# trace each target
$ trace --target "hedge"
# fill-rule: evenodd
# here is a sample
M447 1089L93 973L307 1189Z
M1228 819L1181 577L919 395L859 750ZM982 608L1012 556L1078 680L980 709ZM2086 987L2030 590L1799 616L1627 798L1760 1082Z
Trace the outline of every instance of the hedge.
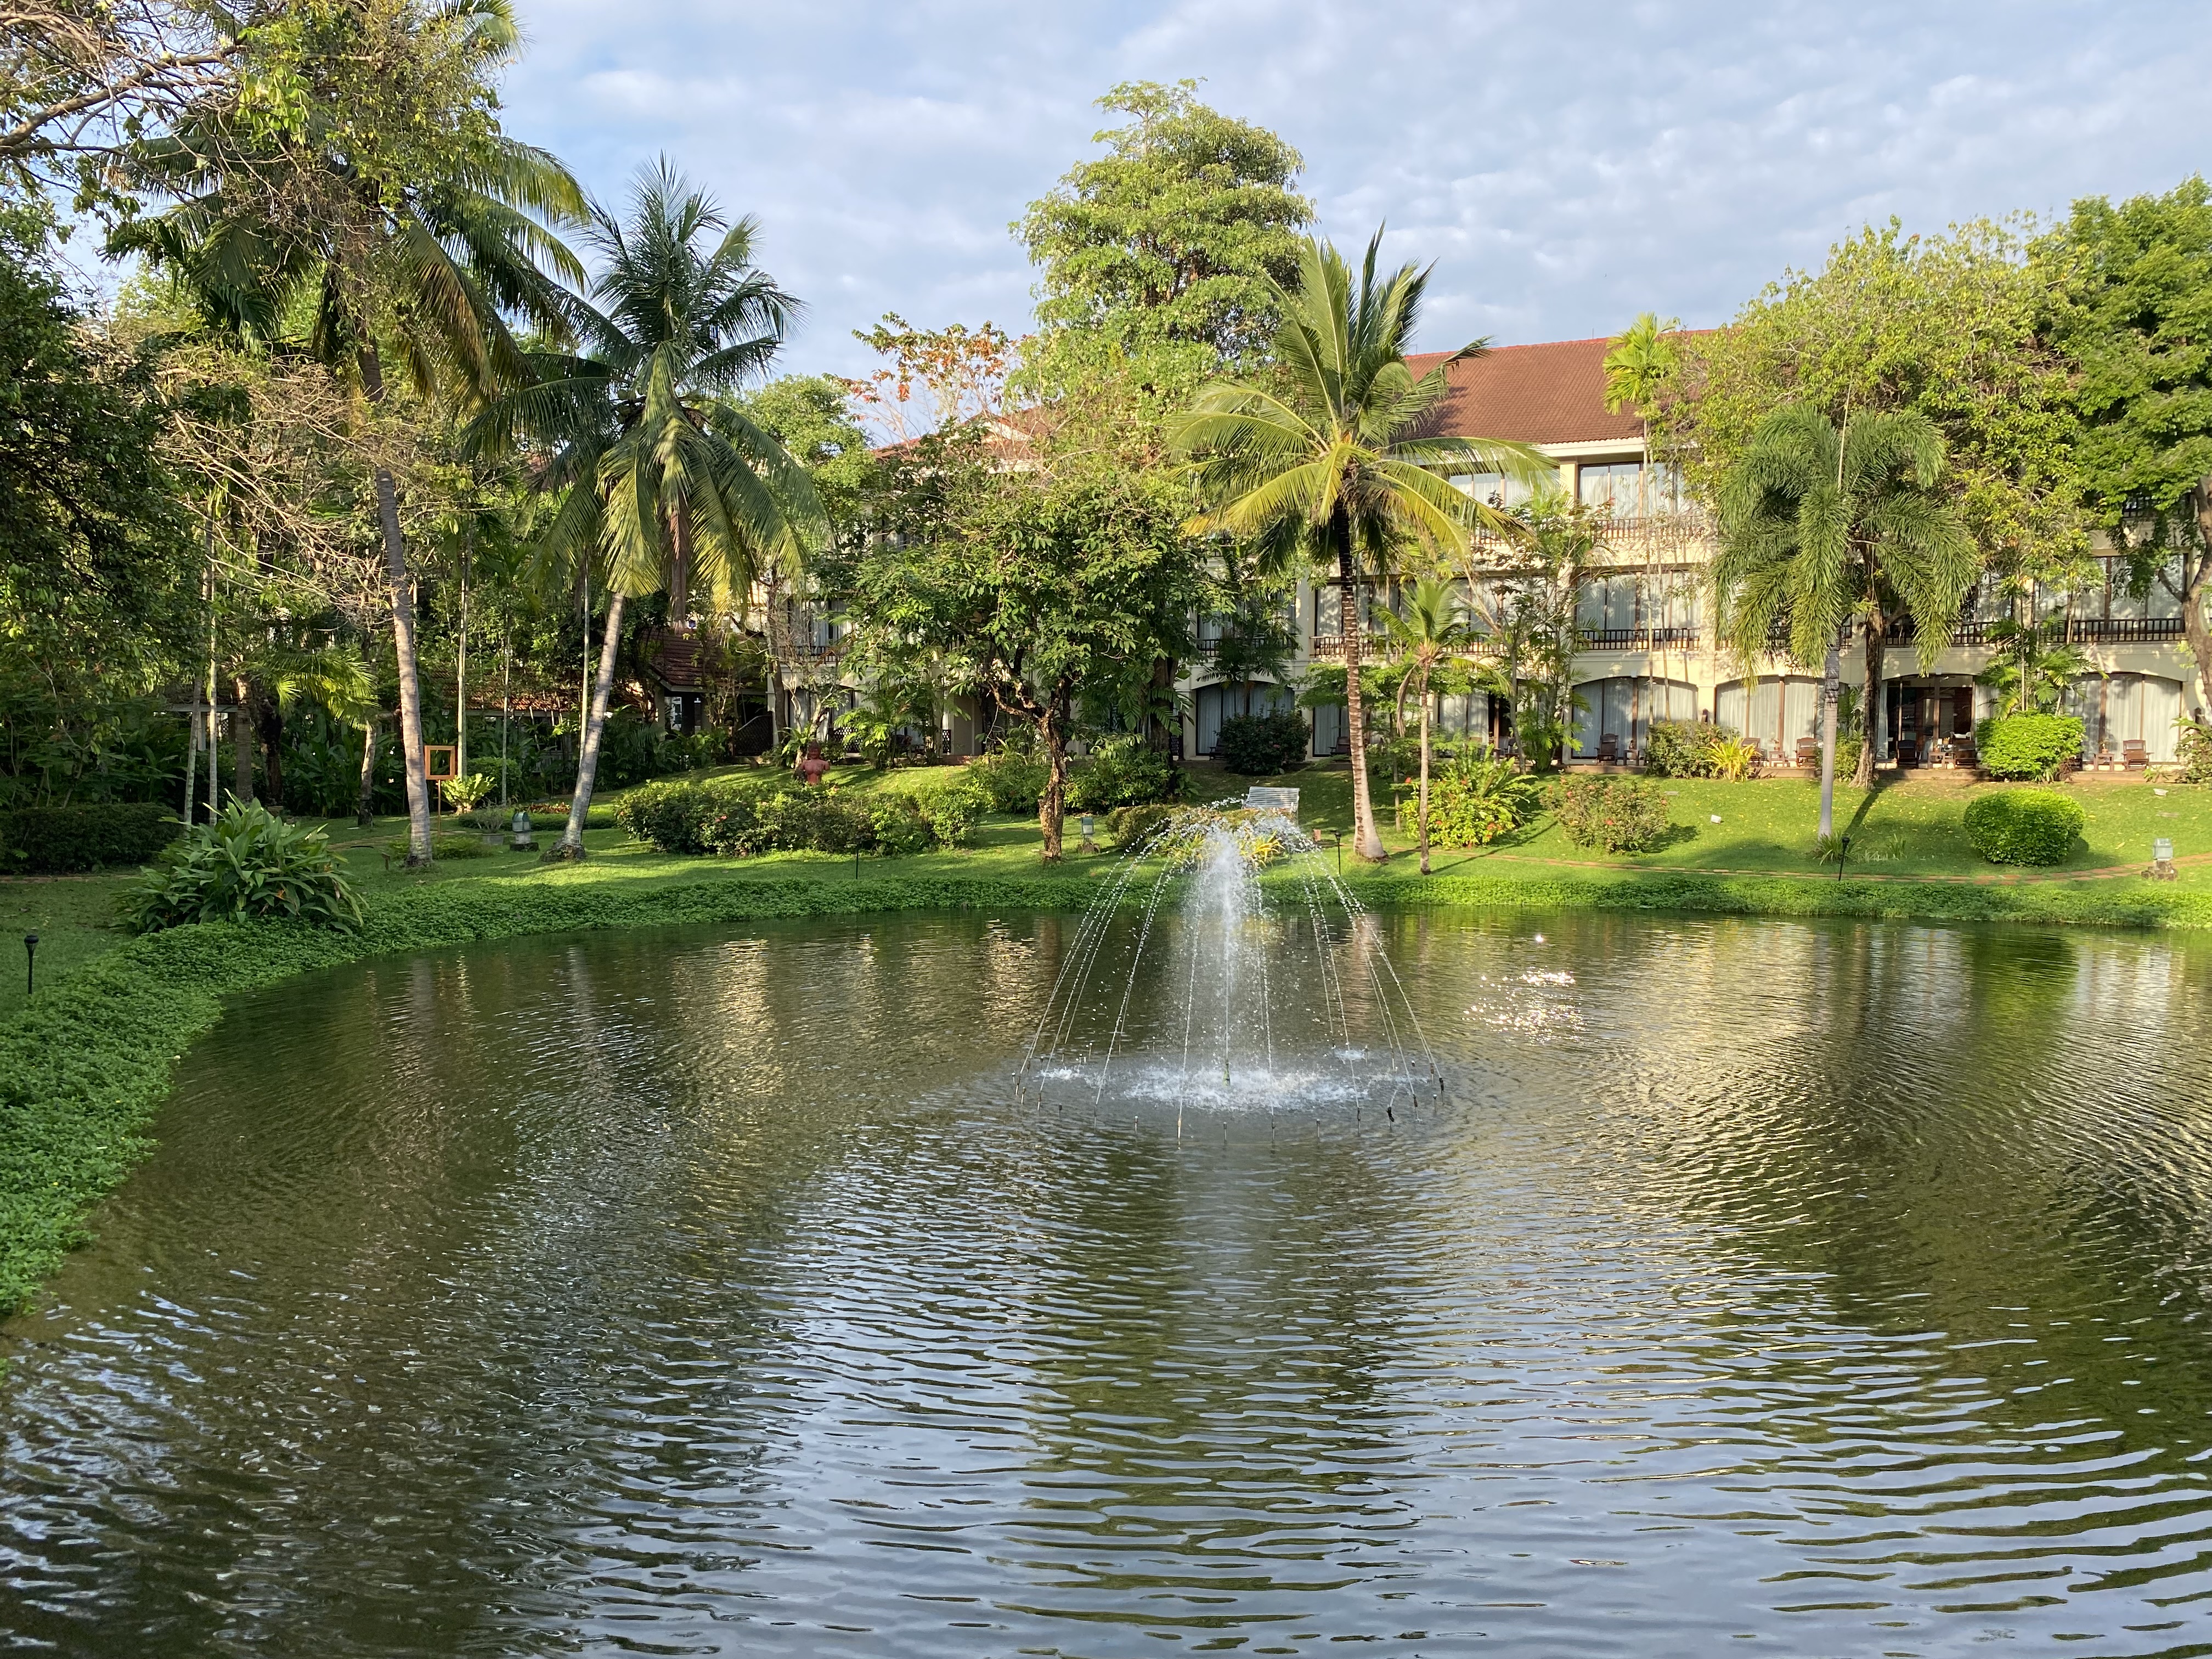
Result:
M2021 788L1999 791L1980 796L1969 804L1964 816L1964 830L1970 844L1990 862L2032 866L2053 866L2065 861L2087 822L2082 806L2068 796L2049 790Z
M2068 763L2080 758L2084 741L2083 721L2077 717L2052 714L2021 714L1980 721L1975 736L1979 768L1992 779L2056 781Z
M149 863L182 833L183 823L167 806L155 803L103 803L76 805L17 808L0 812L0 873L35 875L82 872L106 866Z

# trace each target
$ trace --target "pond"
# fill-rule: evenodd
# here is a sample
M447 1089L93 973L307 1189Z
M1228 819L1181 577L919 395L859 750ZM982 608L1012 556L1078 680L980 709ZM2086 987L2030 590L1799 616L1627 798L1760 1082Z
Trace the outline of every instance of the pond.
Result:
M908 917L562 939L359 965L245 999L183 1063L155 1155L100 1213L100 1237L0 1339L0 1622L11 1650L73 1655L1156 1655L1164 1652L1638 1655L1926 1655L2033 1649L2123 1656L2212 1652L2212 1066L2202 1040L2212 952L2156 938L1717 920L1374 918L1443 1082L1424 1097L1319 1089L1267 1104L1156 1087L1181 1010L1167 975L1134 981L1121 1079L1016 1095L1015 1072L1079 929L1074 918ZM1286 947L1272 1017L1277 1066L1331 1063Z

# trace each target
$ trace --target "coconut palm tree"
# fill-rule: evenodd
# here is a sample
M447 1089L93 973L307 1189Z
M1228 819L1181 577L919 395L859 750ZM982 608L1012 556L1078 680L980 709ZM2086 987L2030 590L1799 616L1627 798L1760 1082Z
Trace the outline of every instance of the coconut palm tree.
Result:
M1878 731L1883 635L1889 615L1899 606L1911 617L1923 671L1948 643L1963 598L1978 574L1975 547L1953 502L1940 487L1945 447L1928 418L1911 410L1846 416L1842 428L1811 405L1792 404L1768 416L1722 484L1719 550L1711 568L1719 630L1746 663L1768 650L1771 629L1786 621L1790 655L1801 665L1823 661L1820 836L1832 838L1841 637L1854 616L1864 619L1868 633L1860 786L1870 786Z
M1430 874L1429 806L1431 746L1430 682L1437 666L1465 648L1474 637L1466 610L1451 581L1434 576L1419 579L1405 591L1401 609L1382 614L1387 634L1408 670L1406 681L1419 701L1419 777L1417 803L1417 836L1420 873Z
M555 856L580 858L626 600L665 591L674 625L689 627L695 587L704 584L722 610L744 610L754 582L773 565L785 575L827 530L810 477L778 440L726 395L768 368L800 307L751 261L758 223L750 216L730 222L665 159L639 174L626 220L594 203L584 239L600 258L588 297L571 296L567 320L580 344L574 354L538 354L533 383L492 405L471 427L466 444L474 452L523 443L541 452L538 487L560 496L540 547L544 563L556 572L595 573L610 592L606 621L588 706L569 822Z
M1998 715L2056 713L2074 681L2097 670L2088 655L2065 641L2065 618L2057 616L2040 623L2015 616L1997 620L1990 626L1988 642L1998 653L1976 682L1996 693Z
M173 274L210 323L234 337L302 348L376 409L388 399L386 349L396 350L418 394L477 406L523 374L523 357L502 313L558 330L563 321L555 276L580 282L582 270L550 228L581 216L581 188L551 155L489 129L425 143L444 111L416 105L425 64L461 67L463 83L479 83L515 53L521 40L509 0L452 0L373 21L337 10L324 20L334 33L298 88L298 130L283 133L231 102L197 109L171 136L131 152L132 182L173 202L163 213L127 224L111 243ZM398 669L399 710L410 825L409 864L428 863L431 849L411 574L394 470L380 453L371 470ZM407 164L386 167L387 140L373 111L403 129Z
M1510 534L1511 520L1449 481L1485 471L1534 478L1544 465L1527 445L1436 432L1449 365L1482 351L1481 341L1460 348L1417 379L1406 362L1430 273L1411 264L1378 274L1379 229L1356 276L1334 246L1315 237L1303 242L1296 290L1271 287L1283 319L1273 337L1274 374L1265 380L1210 382L1170 428L1170 447L1189 463L1204 507L1199 529L1224 531L1286 557L1293 550L1334 574L1341 592L1357 855L1373 862L1385 858L1372 807L1365 767L1360 586L1369 572L1387 572L1400 548L1418 543L1440 559L1465 554L1477 526Z

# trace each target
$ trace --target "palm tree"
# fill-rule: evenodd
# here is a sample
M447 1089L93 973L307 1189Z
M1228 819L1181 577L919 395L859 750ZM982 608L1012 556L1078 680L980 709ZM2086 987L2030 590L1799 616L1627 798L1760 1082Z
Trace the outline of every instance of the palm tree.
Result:
M561 495L540 548L545 566L558 572L597 572L611 592L568 825L555 856L578 858L605 723L625 599L665 591L673 623L689 627L695 584L707 584L722 609L744 610L754 582L774 563L788 574L806 547L824 531L822 510L808 474L776 438L726 395L768 368L799 306L751 262L758 223L749 216L731 223L665 159L639 174L626 222L594 203L585 238L601 258L588 298L570 296L568 323L581 343L574 355L538 354L534 383L490 407L467 434L472 451L522 441L544 451L538 487Z
M392 109L407 111L420 64L458 62L479 82L514 54L521 40L509 0L449 0L400 20L401 40L379 36L358 54L336 46L312 65L323 78L305 88L298 132L273 132L230 103L199 110L169 137L133 152L137 183L173 200L165 213L126 226L112 244L171 271L211 323L236 337L280 343L303 313L308 319L305 349L376 409L387 401L386 348L396 349L418 393L478 405L523 374L523 356L501 313L513 313L557 331L563 320L553 275L580 282L582 269L549 228L581 216L581 188L551 155L492 131L453 137L436 169L382 170L378 135L338 113L380 107L352 82L388 80ZM398 671L399 710L410 825L409 864L430 860L430 803L424 765L412 580L393 469L380 454L371 469ZM406 132L407 149L417 159L424 147L419 131Z
M1360 583L1368 570L1386 571L1400 547L1418 542L1439 557L1466 554L1474 526L1510 534L1510 520L1450 482L1453 477L1492 471L1533 477L1543 463L1527 445L1431 433L1449 365L1482 351L1480 341L1459 349L1417 380L1406 362L1430 273L1410 264L1378 276L1379 230L1369 245L1357 279L1334 246L1314 237L1303 242L1295 292L1270 285L1283 319L1273 337L1274 375L1261 382L1212 381L1170 428L1171 447L1190 463L1205 511L1198 527L1249 539L1282 557L1293 549L1334 574L1341 592L1357 856L1375 862L1386 857L1373 813L1365 766L1361 659Z
M2057 710L2073 681L2096 670L2087 655L2065 641L2065 621L2058 616L2040 623L2014 616L1993 623L1989 630L1989 642L1999 653L1976 682L1996 693L1999 715L2051 713Z
M1601 365L1604 379L1604 406L1609 414L1633 408L1643 428L1643 469L1639 475L1638 517L1649 519L1653 504L1649 483L1656 459L1652 445L1652 414L1661 395L1680 368L1680 354L1674 337L1680 328L1680 319L1671 317L1662 322L1652 311L1640 313L1624 333L1611 339ZM1654 556L1660 544L1647 523L1640 531L1644 547L1644 587L1648 594L1656 586L1657 568ZM1662 646L1659 667L1662 681L1668 677L1668 659Z
M1466 647L1474 637L1467 612L1451 582L1439 577L1423 577L1406 591L1401 609L1382 613L1386 630L1409 670L1406 679L1419 700L1419 779L1417 807L1417 836L1420 873L1430 874L1429 799L1431 769L1431 678L1438 665Z
M1846 416L1842 429L1812 405L1792 404L1768 416L1723 482L1721 495L1721 550L1711 568L1720 631L1746 663L1768 649L1771 629L1786 619L1790 654L1799 664L1824 660L1820 836L1832 838L1841 635L1853 616L1863 617L1868 631L1863 748L1856 782L1870 787L1878 728L1883 638L1889 613L1899 604L1914 620L1917 653L1924 671L1948 642L1963 597L1978 574L1975 548L1952 501L1939 488L1945 447L1931 422L1914 410Z

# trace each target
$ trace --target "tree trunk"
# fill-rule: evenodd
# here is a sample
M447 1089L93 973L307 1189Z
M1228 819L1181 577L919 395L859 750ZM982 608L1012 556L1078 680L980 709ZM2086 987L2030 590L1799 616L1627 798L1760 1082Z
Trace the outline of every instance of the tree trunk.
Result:
M2201 481L2195 491L2201 550L2184 553L2181 559L2182 592L2179 595L2185 638L2197 670L2202 702L2198 713L2212 708L2212 625L2208 625L2205 611L2207 578L2212 575L2212 480Z
M1058 711L1050 709L1040 724L1040 738L1045 748L1048 763L1048 779L1040 800L1039 819L1043 842L1042 860L1048 864L1058 863L1062 856L1067 762L1065 737Z
M1341 610L1346 675L1346 721L1351 755L1354 823L1354 849L1357 858L1378 864L1387 858L1373 813L1366 769L1364 702L1360 680L1362 632L1357 573L1348 520L1340 508L1332 522L1343 596Z
M206 786L206 814L211 823L220 809L219 762L220 758L217 665L216 659L217 623L214 604L214 586L210 579L206 667L206 708L205 745L208 763Z
M456 701L455 720L456 735L455 774L463 778L470 775L467 744L467 641L470 560L469 541L472 536L472 520L465 524L464 551L460 574L459 621L457 637Z
M1873 786L1878 731L1882 703L1881 677L1886 658L1886 616L1876 607L1870 610L1866 622L1867 638L1863 653L1864 682L1862 712L1863 747L1852 781L1860 788L1869 788Z
M1417 821L1419 871L1424 877L1430 873L1429 811L1431 764L1431 708L1425 674L1420 688L1419 780L1417 808Z
M254 800L254 737L250 714L248 682L241 676L234 678L233 745L234 754L233 799L239 804L252 804Z
M254 708L256 732L260 750L263 781L267 803L273 812L283 810L283 715L281 702L264 686L257 689Z
M607 714L618 647L623 597L617 589L611 592L609 611L580 755L577 778L571 802L568 826L552 856L570 860L584 858L583 836Z
M1840 692L1840 641L1832 636L1825 655L1821 700L1820 782L1818 836L1823 843L1832 840L1834 832L1833 804Z
M410 868L427 866L432 860L430 808L425 762L413 599L404 534L398 514L396 482L388 467L378 466L373 476L385 556L388 599L393 621L398 686L400 731L410 822L410 848L406 861ZM380 357L373 344L361 351L359 362L364 392L372 404L381 404L383 395Z
M363 725L363 743L356 810L357 827L368 827L374 819L374 763L378 721L373 714Z

